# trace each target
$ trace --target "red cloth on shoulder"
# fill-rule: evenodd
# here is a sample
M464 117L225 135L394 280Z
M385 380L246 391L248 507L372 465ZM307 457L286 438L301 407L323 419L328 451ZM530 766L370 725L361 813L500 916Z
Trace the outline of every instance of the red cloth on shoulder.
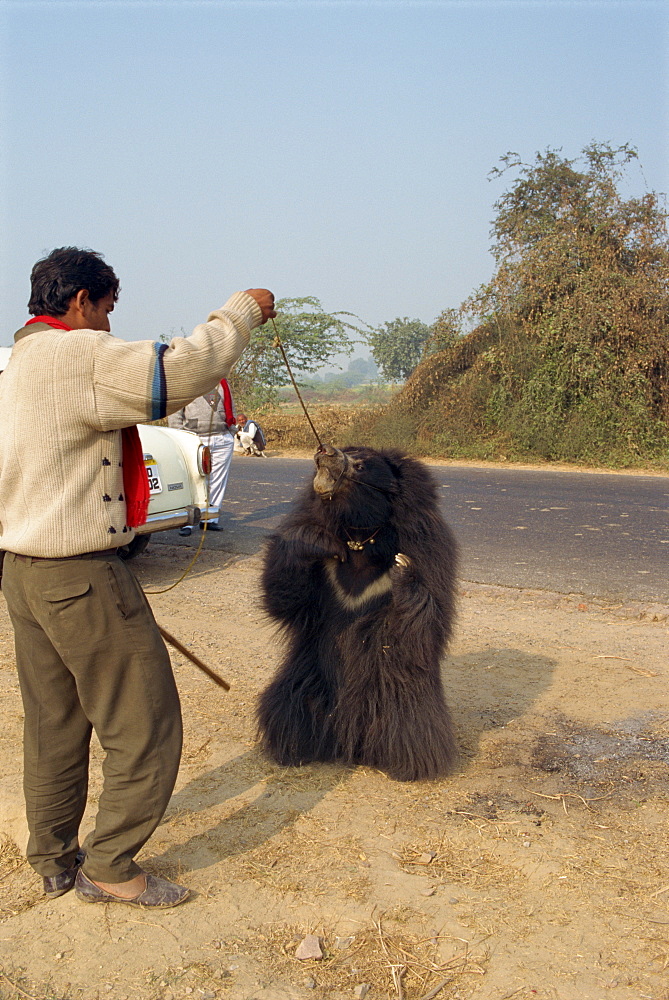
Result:
M122 429L123 488L126 507L126 524L131 527L138 527L146 522L150 497L148 477L144 461L142 445L137 426L133 425ZM42 322L54 328L69 331L73 329L57 318L46 315L40 315L30 319L25 325L28 326L35 323Z
M227 379L222 379L220 384L223 392L223 401L226 419L226 423L229 425L236 424L236 420L234 414L233 404L231 392Z
M39 315L30 319L25 325L27 326L39 322L47 324L58 329L62 329L68 331L73 329L56 318L46 315Z

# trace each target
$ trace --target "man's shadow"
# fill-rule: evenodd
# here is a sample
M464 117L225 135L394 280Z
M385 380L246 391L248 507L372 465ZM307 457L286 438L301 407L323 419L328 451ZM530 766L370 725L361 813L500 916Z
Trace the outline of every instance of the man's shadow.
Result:
M178 821L184 815L190 823L194 814L200 828L185 840L170 846L162 855L152 855L152 861L168 860L176 854L192 870L208 867L224 859L249 852L270 840L284 828L293 825L301 815L309 813L326 795L348 779L352 769L336 764L308 764L301 767L280 767L268 759L258 747L233 758L207 772L192 779L172 797L162 824ZM207 813L213 813L214 823L206 825ZM240 796L245 796L235 809L234 800ZM258 786L251 799L244 795Z

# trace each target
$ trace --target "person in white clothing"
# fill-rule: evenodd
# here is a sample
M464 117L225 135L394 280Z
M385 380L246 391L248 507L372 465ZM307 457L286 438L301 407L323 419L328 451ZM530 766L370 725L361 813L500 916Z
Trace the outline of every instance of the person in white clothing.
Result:
M266 445L264 435L260 426L251 419L247 419L246 414L240 413L237 418L238 429L235 435L235 449L248 456L265 457L264 452Z
M225 493L234 447L233 433L237 431L238 420L235 418L231 393L226 379L223 379L217 388L168 417L168 425L173 428L189 430L195 432L210 449L212 466L208 481L209 489L209 504L220 509ZM207 521L207 530L220 531L219 517ZM191 526L184 526L178 531L181 536L189 536L192 531ZM204 528L204 522L200 522L200 528Z

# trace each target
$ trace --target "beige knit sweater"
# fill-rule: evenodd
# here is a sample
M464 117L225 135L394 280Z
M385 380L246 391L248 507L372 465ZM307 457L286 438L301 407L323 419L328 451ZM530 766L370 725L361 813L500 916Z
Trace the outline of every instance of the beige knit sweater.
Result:
M168 346L151 341L125 342L101 331L42 329L18 339L7 367L0 377L0 549L24 555L55 558L121 546L132 539L135 530L126 526L120 429L174 412L215 387L229 371L249 341L251 330L262 322L261 308L249 294L239 291L186 338L175 338Z

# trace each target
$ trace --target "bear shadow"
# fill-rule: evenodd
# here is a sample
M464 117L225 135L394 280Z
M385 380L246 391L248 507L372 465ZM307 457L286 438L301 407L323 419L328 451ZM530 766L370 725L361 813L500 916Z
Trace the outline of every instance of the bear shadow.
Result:
M457 733L457 738L463 752L461 766L467 767L467 757L476 756L482 739L490 732L503 729L514 720L526 714L551 685L557 661L546 656L508 647L491 647L461 655L445 657L442 674L446 698Z

